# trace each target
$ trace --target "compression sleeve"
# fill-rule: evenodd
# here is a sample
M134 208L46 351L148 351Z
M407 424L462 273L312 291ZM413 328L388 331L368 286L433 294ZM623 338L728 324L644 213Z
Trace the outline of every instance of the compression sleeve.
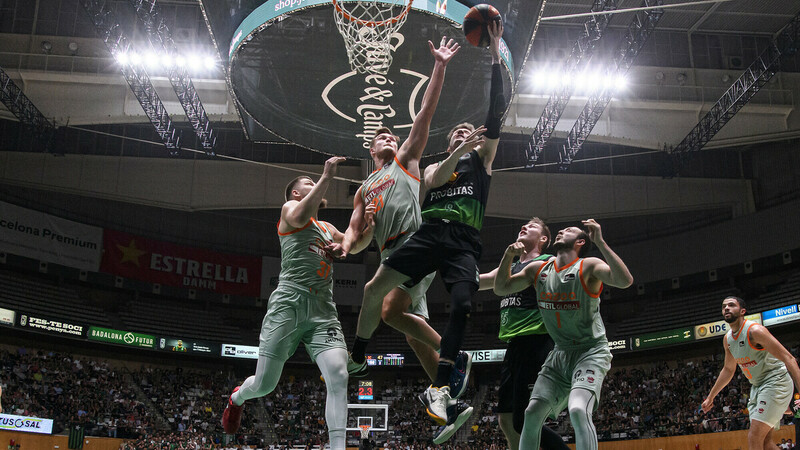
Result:
M486 131L484 134L485 137L491 139L498 139L500 135L501 120L506 108L506 101L504 97L503 88L502 67L500 63L492 64L492 72L489 109L485 123Z

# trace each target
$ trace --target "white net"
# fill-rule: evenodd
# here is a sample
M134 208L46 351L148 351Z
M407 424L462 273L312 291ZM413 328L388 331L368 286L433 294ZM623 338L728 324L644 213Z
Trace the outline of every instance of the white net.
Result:
M365 0L349 1L333 0L334 15L338 29L344 39L351 69L361 73L372 73L384 75L388 72L392 61L392 49L390 41L392 34L402 26L408 15L413 0Z

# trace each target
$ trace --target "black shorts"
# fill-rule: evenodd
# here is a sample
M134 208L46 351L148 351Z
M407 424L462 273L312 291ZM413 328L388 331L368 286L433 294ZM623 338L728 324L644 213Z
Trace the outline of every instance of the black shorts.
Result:
M477 265L482 249L479 230L458 222L433 221L424 223L405 243L382 263L412 279L405 285L412 286L418 283L427 275L438 270L448 291L455 282L469 281L479 285L479 270Z
M555 345L548 334L536 334L516 337L509 342L507 351L501 367L501 372L497 413L513 413L513 422L516 432L521 433L524 422L524 415L530 399L531 390L548 355Z

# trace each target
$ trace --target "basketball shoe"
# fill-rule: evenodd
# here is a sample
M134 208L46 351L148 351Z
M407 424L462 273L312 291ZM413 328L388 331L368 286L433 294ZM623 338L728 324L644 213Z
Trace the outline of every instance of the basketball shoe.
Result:
M241 425L241 420L243 408L243 405L240 406L234 405L230 396L229 399L228 404L223 412L221 421L225 433L230 434L235 434L239 429ZM239 390L241 386L237 386L233 391L234 393Z

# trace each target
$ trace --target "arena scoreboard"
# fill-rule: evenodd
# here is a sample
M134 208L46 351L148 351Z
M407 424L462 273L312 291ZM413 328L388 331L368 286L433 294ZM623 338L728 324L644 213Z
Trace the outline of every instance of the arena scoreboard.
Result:
M374 382L371 380L359 380L358 396L358 400L373 400L374 396L373 392Z
M365 354L366 360L368 366L403 366L404 362L404 354Z

